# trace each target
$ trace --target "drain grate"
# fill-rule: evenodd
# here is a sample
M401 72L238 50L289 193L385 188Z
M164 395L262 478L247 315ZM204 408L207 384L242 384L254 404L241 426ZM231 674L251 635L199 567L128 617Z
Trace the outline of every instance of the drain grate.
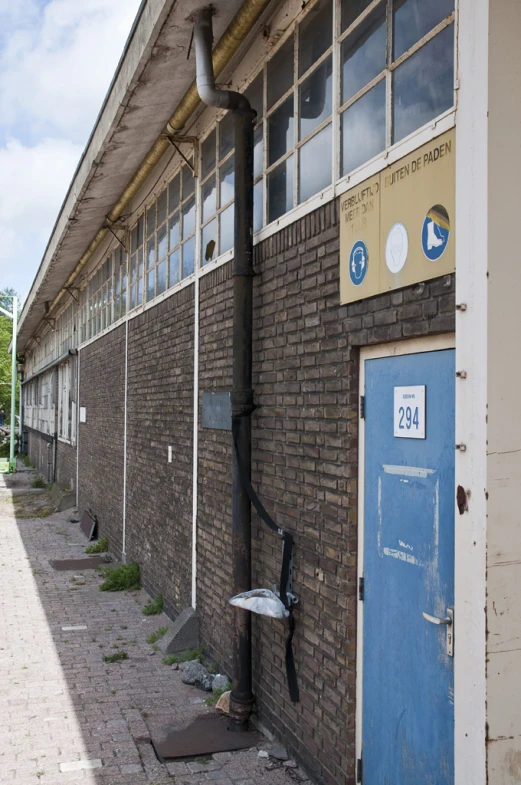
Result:
M201 715L185 728L180 730L167 730L162 734L153 734L152 743L157 756L160 762L170 759L194 757L220 752L246 749L256 745L260 739L260 734L254 731L236 732L229 731L227 727L228 720L217 715Z

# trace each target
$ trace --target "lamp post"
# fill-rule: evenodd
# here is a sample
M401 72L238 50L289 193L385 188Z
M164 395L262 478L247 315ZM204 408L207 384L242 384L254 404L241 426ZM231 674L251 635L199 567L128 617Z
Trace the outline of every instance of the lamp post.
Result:
M13 328L11 348L12 354L12 368L11 391L11 408L10 431L10 449L9 472L16 472L16 462L14 449L15 441L15 416L16 394L17 369L16 352L17 327L18 315L18 297L12 296L12 314L0 305L0 312L13 320Z

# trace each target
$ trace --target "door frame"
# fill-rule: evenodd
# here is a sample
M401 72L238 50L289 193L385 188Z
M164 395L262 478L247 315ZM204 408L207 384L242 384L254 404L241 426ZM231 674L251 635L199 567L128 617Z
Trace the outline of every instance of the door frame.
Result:
M365 419L361 418L359 413L358 421L359 425L358 440L358 529L357 533L358 543L357 570L357 634L356 657L356 701L355 724L355 743L356 759L361 758L362 748L363 666L363 638L364 602L358 598L358 587L360 578L363 577L364 553L365 512L364 501L365 461ZM366 360L451 349L455 349L456 343L455 333L437 335L400 341L361 348L359 360L359 396L364 395L365 385L365 364Z

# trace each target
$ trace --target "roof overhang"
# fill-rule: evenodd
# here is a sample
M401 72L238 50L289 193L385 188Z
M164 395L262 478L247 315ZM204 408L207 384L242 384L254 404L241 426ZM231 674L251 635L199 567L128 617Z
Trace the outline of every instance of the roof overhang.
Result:
M18 332L18 350L23 353L25 346L47 312L48 306L60 292L96 233L105 223L107 216L160 134L193 81L195 74L195 60L193 54L187 59L192 30L189 17L202 3L192 0L144 0L139 10L111 85L61 208L39 268L21 315ZM213 0L215 43L219 40L240 7L242 0Z

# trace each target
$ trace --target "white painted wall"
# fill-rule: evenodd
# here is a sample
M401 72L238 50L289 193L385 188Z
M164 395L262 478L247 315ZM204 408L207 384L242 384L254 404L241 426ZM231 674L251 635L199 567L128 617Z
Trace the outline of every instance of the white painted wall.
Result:
M486 687L485 664L486 540L486 490L487 340L486 297L487 293L487 202L488 18L488 0L459 0L458 96L456 126L456 302L467 306L466 310L458 310L456 322L456 370L468 373L465 380L458 378L456 384L456 442L465 444L466 451L456 450L456 484L470 491L469 510L461 516L456 508L455 531L456 562L455 587L455 784L460 785L484 785L486 781Z
M488 449L487 472L488 509L487 554L487 672L488 772L490 785L508 785L521 782L521 527L520 522L521 456L521 364L519 360L521 336L521 266L519 254L521 194L521 3L517 0L495 0L490 5L489 43L488 231Z

